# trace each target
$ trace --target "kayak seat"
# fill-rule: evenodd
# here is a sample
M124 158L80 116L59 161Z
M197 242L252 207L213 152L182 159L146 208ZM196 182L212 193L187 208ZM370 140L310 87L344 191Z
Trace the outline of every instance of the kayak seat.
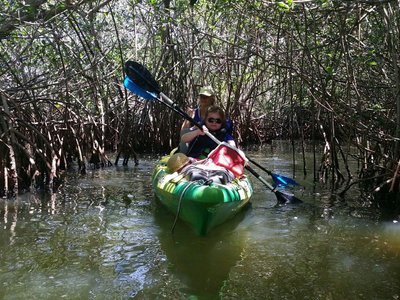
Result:
M207 159L212 160L215 165L220 166L231 171L234 175L234 176L239 178L244 175L244 169L246 162L247 164L247 159L242 151L228 144L228 143L223 142L213 150L209 154Z

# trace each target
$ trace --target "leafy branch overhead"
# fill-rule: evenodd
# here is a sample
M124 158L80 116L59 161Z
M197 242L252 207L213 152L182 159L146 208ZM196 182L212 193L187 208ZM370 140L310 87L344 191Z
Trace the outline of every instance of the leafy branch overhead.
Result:
M112 1L110 0L104 1L98 5L98 1L93 0L69 1L65 1L50 3L53 1L37 0L33 0L31 1L23 1L12 4L8 1L3 1L2 6L4 10L0 17L0 40L9 37L15 29L21 26L29 26L34 25L39 26L50 20L54 17L67 11L80 11L81 5L86 4L93 4L97 3L97 5L83 14L86 15L91 15L97 12L106 5Z

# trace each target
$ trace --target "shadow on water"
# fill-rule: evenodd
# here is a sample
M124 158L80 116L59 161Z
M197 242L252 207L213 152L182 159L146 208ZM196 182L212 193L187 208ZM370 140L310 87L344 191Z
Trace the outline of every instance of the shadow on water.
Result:
M232 219L217 227L206 236L202 237L197 236L189 226L179 220L172 234L171 229L173 225L174 217L172 214L159 204L155 213L155 221L160 229L158 236L161 249L165 253L168 263L168 269L182 284L181 291L185 299L220 299L220 291L227 279L228 281L231 268L238 263L246 241L246 235L244 231L236 230L238 225L245 217L249 207L247 207Z

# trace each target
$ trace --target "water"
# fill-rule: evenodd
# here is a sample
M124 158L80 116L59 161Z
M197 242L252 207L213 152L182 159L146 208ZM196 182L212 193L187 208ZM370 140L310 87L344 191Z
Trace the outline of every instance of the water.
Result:
M155 201L150 184L151 171L156 161L156 157L142 159L140 165L96 170L85 176L70 176L57 194L32 193L20 196L14 200L0 199L0 299L244 299L400 299L400 224L394 220L378 221L377 212L359 205L357 190L350 193L345 200L333 197L322 187L313 188L306 179L300 180L305 190L296 190L296 195L304 201L302 205L276 207L276 196L254 179L255 192L251 206L233 219L212 231L207 237L197 237L185 224L178 222L173 235L171 233L174 217ZM281 174L291 176L290 155L277 155L268 151L252 152L252 158Z

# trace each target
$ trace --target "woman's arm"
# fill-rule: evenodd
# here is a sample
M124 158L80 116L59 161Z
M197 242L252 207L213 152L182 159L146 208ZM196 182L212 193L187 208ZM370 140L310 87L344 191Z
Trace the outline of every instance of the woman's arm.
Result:
M191 126L191 122L187 120L185 120L182 125L181 128L181 130L186 128L190 128ZM195 111L196 110L188 108L190 109L187 110L187 114L193 118L195 117Z
M190 142L198 136L200 135L204 135L204 132L196 127L192 127L195 128L196 128L186 133L181 136L181 142L185 143L189 143Z

